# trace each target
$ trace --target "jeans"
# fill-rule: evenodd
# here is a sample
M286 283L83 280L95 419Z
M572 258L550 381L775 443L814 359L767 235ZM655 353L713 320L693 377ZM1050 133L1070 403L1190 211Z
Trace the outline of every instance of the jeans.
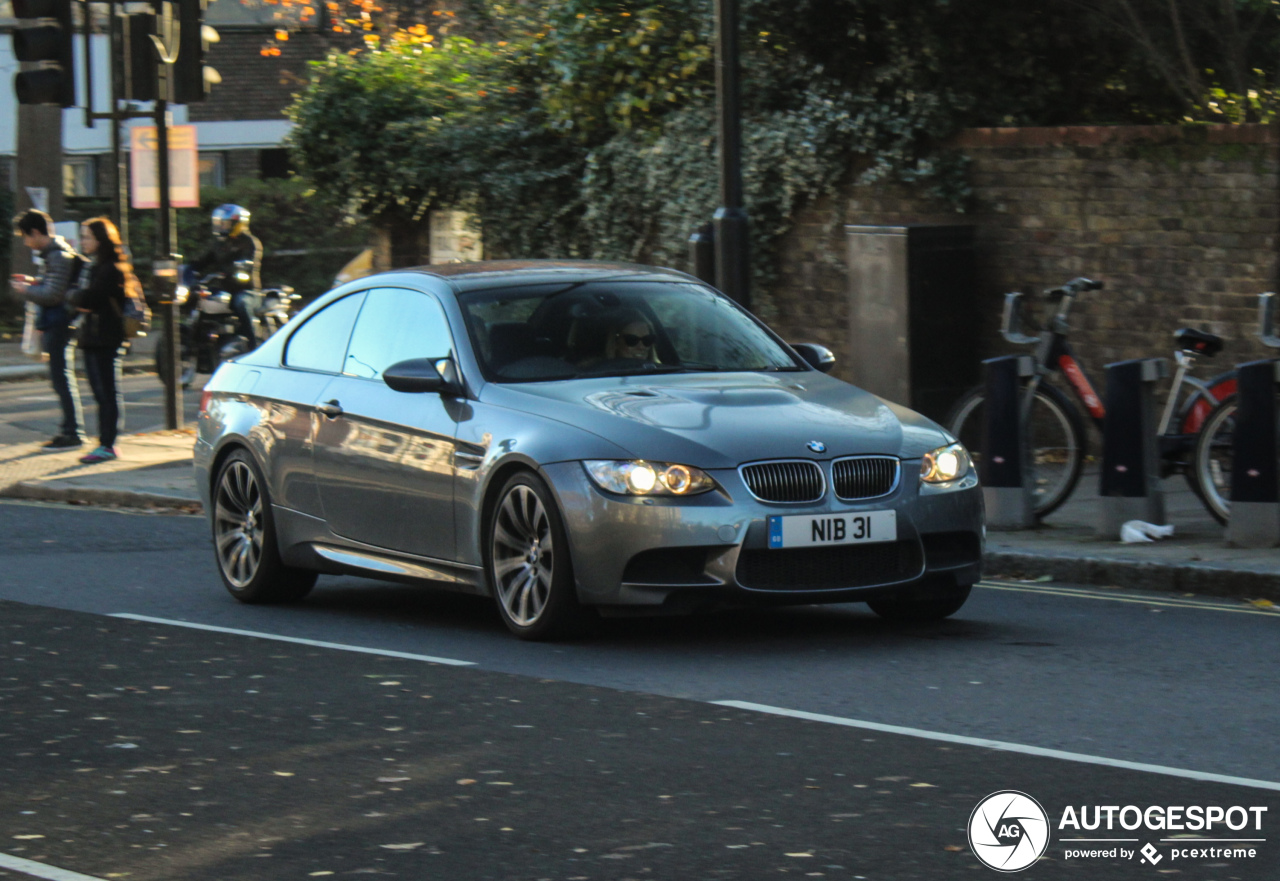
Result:
M122 418L124 409L121 387L121 377L123 349L92 348L83 350L87 377L98 407L98 421L100 444L105 447L113 447L118 435L118 425Z
M60 435L80 438L80 426L84 423L78 386L75 374L75 360L76 346L71 328L63 326L47 329L43 333L43 349L50 355L49 363L51 383L60 403L63 415Z
M232 295L230 304L233 312L237 316L238 331L241 336L245 337L251 349L255 348L257 343L254 330L254 324L251 310L256 303L256 297L251 291L240 291Z

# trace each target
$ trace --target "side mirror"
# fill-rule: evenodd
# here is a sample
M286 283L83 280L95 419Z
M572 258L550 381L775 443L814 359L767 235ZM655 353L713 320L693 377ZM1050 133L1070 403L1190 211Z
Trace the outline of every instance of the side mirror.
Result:
M823 373L829 373L834 366L835 360L833 353L827 348L819 344L807 343L796 343L791 346L810 366Z
M457 375L451 358L426 358L410 359L398 362L388 367L383 371L382 378L386 385L398 392L415 393L447 391L457 387Z

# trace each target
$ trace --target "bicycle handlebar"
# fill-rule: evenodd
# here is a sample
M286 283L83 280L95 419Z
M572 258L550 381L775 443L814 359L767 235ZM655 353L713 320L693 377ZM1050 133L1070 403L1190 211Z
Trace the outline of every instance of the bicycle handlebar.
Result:
M1105 283L1083 277L1079 277L1068 282L1059 288L1052 289L1046 292L1050 296L1074 296L1083 292L1103 289Z

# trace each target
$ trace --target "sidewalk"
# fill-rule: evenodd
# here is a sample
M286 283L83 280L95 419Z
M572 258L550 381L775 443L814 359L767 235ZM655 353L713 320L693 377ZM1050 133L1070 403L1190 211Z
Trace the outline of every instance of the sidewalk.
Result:
M1222 529L1206 512L1181 478L1165 480L1167 519L1175 527L1174 537L1159 542L1128 545L1096 538L1095 526L1102 518L1095 471L1084 474L1072 498L1036 530L987 533L987 575L1032 581L1058 581L1095 586L1154 590L1280 602L1280 549L1252 550L1226 547ZM123 436L118 443L121 459L93 466L79 465L80 452L43 454L36 443L0 447L0 497L171 509L195 513L201 511L191 468L192 429Z

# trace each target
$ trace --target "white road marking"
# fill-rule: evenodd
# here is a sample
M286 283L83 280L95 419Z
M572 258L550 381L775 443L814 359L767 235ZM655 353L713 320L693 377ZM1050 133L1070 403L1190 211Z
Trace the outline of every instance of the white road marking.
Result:
M1023 754L1203 781L1280 791L1280 782L1276 782L1231 776L1109 758L1060 750L925 730L776 707L743 701L727 700L711 702L716 705L849 727Z
M50 881L104 881L104 879L75 872L12 856L8 854L0 853L0 867Z
M1242 605L1238 602L1171 597L1151 597L1142 595L1059 586L1049 586L1001 582L981 581L975 586L991 589L1059 596L1170 607L1200 609L1214 611L1260 615L1280 618L1280 610L1264 609Z
M475 662L381 649L328 642L203 624L128 613L112 613L111 617L190 628L200 630L286 642L321 648L325 648L455 666L474 666Z

